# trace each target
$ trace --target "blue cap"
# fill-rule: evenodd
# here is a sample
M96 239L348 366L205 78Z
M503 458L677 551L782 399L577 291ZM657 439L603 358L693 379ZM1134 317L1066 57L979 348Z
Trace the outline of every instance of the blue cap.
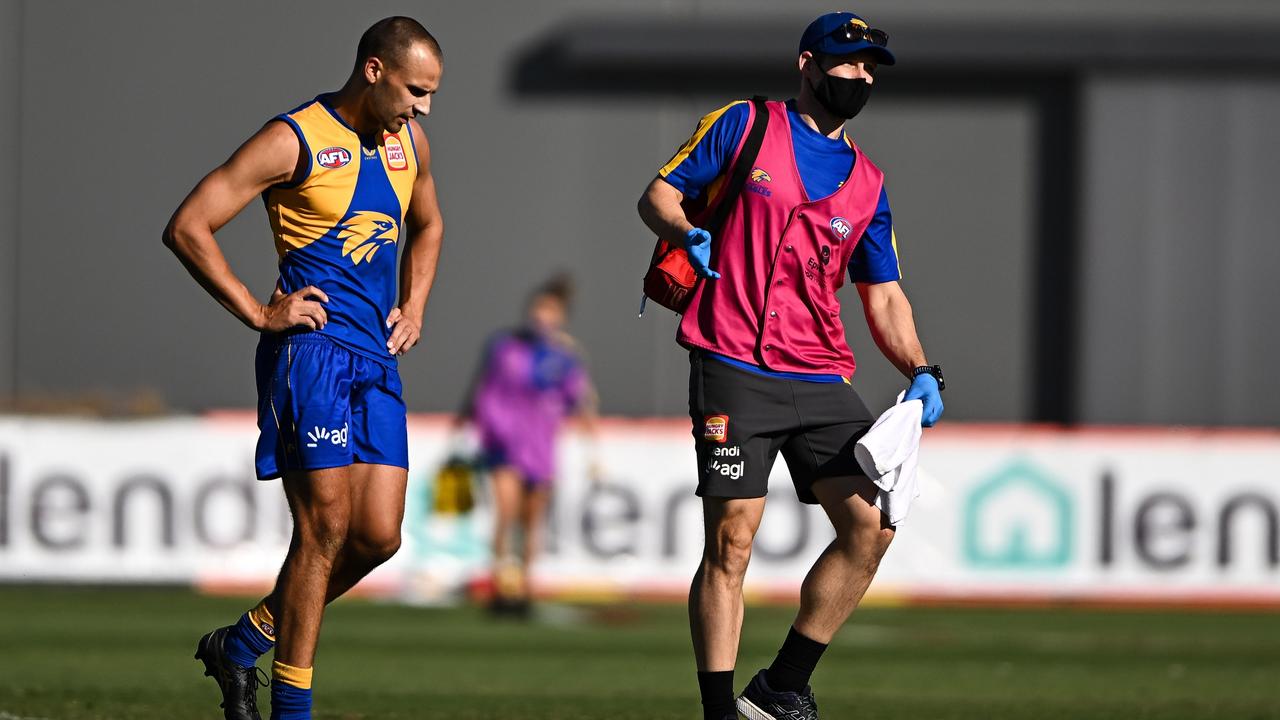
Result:
M867 23L857 15L849 12L833 12L818 17L806 28L800 40L798 54L806 51L830 55L842 55L865 51L873 53L876 57L878 62L884 65L893 65L895 61L894 55L884 46L873 44L865 39L847 41L843 38L832 35L836 30L851 23L867 28Z

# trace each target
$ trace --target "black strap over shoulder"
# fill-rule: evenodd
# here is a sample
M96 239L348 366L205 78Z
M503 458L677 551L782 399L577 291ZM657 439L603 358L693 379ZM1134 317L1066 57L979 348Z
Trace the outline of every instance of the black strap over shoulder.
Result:
M757 159L769 121L769 112L766 104L768 97L757 95L750 99L754 107L754 117L743 146L737 158L725 188L716 202L716 206L710 219L704 227L713 237L717 236Z

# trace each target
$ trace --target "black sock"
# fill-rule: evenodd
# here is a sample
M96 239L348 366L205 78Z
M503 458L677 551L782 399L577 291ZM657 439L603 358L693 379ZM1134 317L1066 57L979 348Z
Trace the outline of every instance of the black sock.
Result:
M734 670L714 672L698 672L697 676L704 713L704 720L723 720L730 717L736 717L736 705L734 685Z
M792 627L775 660L766 672L766 680L771 690L783 692L801 692L808 685L810 677L827 646L803 636Z

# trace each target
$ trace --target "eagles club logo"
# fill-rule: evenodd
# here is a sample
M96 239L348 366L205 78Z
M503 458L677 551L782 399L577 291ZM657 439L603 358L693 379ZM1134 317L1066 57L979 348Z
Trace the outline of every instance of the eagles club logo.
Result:
M851 232L852 228L851 223L843 217L833 217L830 222L830 227L840 240L846 240Z
M763 169L755 166L750 173L749 178L752 182L744 184L744 189L748 191L764 197L771 197L772 191L766 186L772 179L768 172Z
M389 245L394 246L398 238L398 229L396 221L383 213L371 211L357 211L345 219L339 226L338 240L343 241L342 256L351 258L353 263L357 265L363 261L372 262L373 257L380 248Z

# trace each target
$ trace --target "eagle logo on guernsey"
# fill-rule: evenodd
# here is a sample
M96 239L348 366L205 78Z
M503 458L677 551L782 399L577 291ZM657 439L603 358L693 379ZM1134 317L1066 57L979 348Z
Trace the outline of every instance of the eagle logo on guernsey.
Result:
M727 427L729 419L728 415L712 415L706 417L705 421L704 438L707 441L721 443L725 443L727 439Z
M398 229L397 222L389 216L376 211L356 211L340 223L338 237L343 243L342 256L351 258L353 264L359 265L363 261L371 262L377 251L384 246L396 244L398 237Z
M833 217L830 222L830 227L840 240L846 240L851 232L852 226L848 220L842 217Z
M397 136L388 134L384 138L384 150L388 169L395 171L401 171L407 169L408 166L406 154L402 143Z
M351 161L352 157L351 153L347 149L340 147L334 146L321 149L316 155L317 163L322 167L332 169L343 167Z
M761 168L755 166L750 173L750 180L757 183L767 183L773 181L769 173Z

